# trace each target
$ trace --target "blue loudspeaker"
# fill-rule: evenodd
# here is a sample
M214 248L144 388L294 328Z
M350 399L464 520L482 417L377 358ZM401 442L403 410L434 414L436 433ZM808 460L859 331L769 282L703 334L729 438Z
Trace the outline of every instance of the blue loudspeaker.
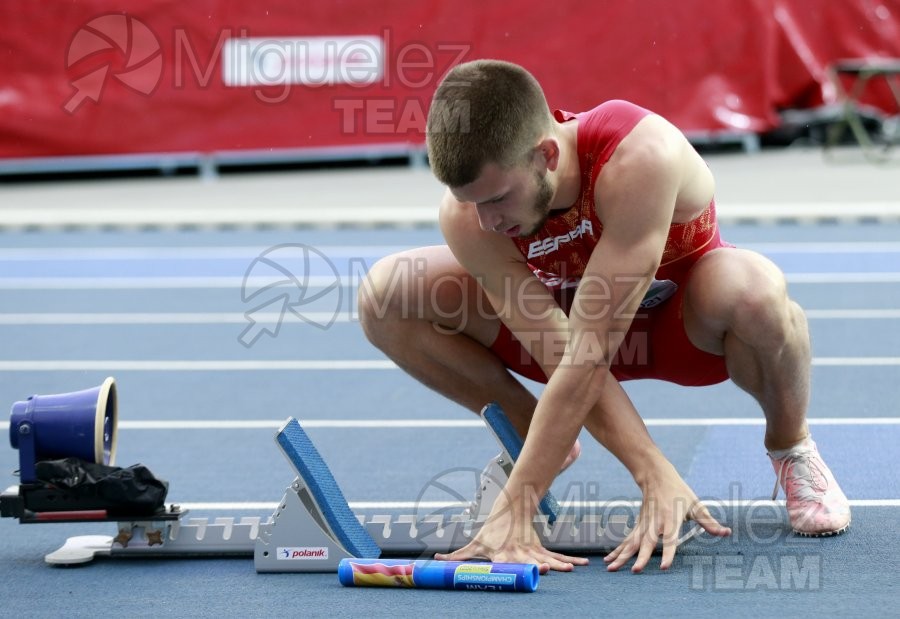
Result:
M117 396L115 379L109 376L99 387L75 392L52 395L33 395L25 401L16 402L12 407L10 426L10 440L12 447L20 451L20 483L36 483L35 462L73 457L89 462L110 465L114 463L117 439Z

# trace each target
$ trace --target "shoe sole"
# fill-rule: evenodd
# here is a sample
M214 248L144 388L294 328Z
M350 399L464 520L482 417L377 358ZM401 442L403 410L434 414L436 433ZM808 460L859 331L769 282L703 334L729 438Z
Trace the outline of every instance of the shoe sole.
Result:
M805 537L811 538L830 537L840 535L846 532L850 527L850 521L843 528L836 530L832 531L820 532L813 533L794 530L794 533L800 536Z

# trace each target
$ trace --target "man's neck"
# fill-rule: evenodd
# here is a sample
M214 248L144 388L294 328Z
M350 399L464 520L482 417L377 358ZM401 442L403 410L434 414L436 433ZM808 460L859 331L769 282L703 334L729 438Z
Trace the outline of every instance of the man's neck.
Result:
M577 121L571 121L556 125L555 132L560 144L560 163L554 173L556 180L556 191L551 204L551 210L568 209L575 203L580 193L581 186L580 168L577 149Z

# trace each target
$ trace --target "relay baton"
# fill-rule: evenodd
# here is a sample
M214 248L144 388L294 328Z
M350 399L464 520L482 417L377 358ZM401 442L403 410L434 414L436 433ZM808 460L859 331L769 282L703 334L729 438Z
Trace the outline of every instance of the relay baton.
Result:
M382 559L342 559L338 567L339 582L345 586L365 586L486 591L534 592L538 586L539 570L537 565L531 564L457 562L432 560Z

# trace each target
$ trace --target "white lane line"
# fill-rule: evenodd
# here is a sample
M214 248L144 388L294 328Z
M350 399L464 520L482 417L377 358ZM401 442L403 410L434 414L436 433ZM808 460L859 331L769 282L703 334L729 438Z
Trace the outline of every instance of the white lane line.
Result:
M251 312L244 313L187 312L175 313L122 312L118 313L0 313L0 325L189 325L246 324L251 317L254 323L269 324L277 324L292 319L279 312ZM818 320L861 320L894 319L900 318L900 309L805 309L807 318ZM337 312L302 312L303 317L318 324L358 322L359 318L355 310L348 309Z
M422 501L348 501L350 509L367 510L386 509L384 510L434 510L464 508L469 504L460 502ZM273 502L187 502L176 504L183 508L195 511L209 511L274 510L279 503ZM640 506L640 500L614 500L612 501L560 501L560 505L566 508L589 508L596 509L635 508ZM744 507L785 506L784 500L748 499L746 500L702 500L703 504L710 507ZM900 507L900 499L849 499L850 507Z
M342 429L351 428L368 429L379 428L383 429L414 428L484 428L484 424L480 419L444 420L414 419L359 419L330 420L326 419L300 420L301 425L307 429L321 428L332 429ZM168 430L177 429L181 430L202 429L279 429L284 423L284 419L278 420L175 420L119 421L118 428L129 430Z
M251 278L246 281L241 277L135 277L0 277L0 289L5 290L146 290L169 289L239 289L243 286L256 289L275 284L288 282L274 278ZM838 272L804 273L786 273L786 280L792 284L840 284L871 283L875 284L900 283L900 272ZM309 290L328 287L334 284L336 278L323 276L311 276L306 283L305 289ZM362 273L354 273L349 277L341 273L338 282L341 286L351 288L358 286Z
M893 319L900 318L900 309L806 309L805 313L808 319L831 320L858 320L881 319Z
M357 370L392 370L398 368L393 362L385 360L277 360L255 361L224 361L210 360L194 361L172 360L149 361L109 360L63 360L29 361L5 360L0 362L0 371L85 371L90 370L107 371L261 371L322 370L326 371Z
M393 370L398 368L391 360L254 360L237 361L200 360L194 361L174 360L140 361L134 360L0 360L0 371L18 372L71 371L285 371L322 371ZM896 366L900 365L900 357L820 357L812 359L812 366L837 367L861 367Z
M275 284L290 285L289 281L283 278L269 277L255 277L246 279L242 277L148 277L137 276L133 277L0 277L0 289L9 290L131 290L182 289L240 289L245 286L254 290ZM311 276L306 282L305 289L325 288L334 284L335 277ZM345 287L359 285L355 275L346 281L339 279L338 283Z
M467 428L484 428L484 423L479 419L445 420L415 419L308 419L299 421L304 428L331 429L368 429ZM285 420L263 420L241 421L211 420L166 420L164 421L121 421L118 427L122 429L158 430L181 429L279 429ZM663 427L708 426L765 426L765 418L652 418L643 420L647 426ZM806 421L811 425L900 425L900 417L868 417L864 418L810 418Z
M831 367L851 367L874 366L893 366L900 365L900 357L823 357L815 358L812 359L812 366Z
M484 423L479 419L312 419L300 420L301 425L308 429L484 429ZM119 430L232 430L255 429L279 429L284 423L284 419L266 420L121 420L118 424ZM765 421L761 416L748 418L651 418L643 420L647 426L658 427L765 426ZM807 420L810 425L825 426L867 426L900 425L900 417L867 417L863 418L811 418ZM9 430L9 421L0 422L0 430Z
M670 427L683 426L765 426L765 418L684 418L656 419L645 419L645 425L650 426ZM808 418L807 422L811 425L900 425L900 417L868 417L864 418Z
M115 262L133 260L252 260L269 250L280 247L280 243L273 245L241 246L145 247L13 248L0 248L0 261L22 262L37 261L111 261ZM319 252L330 259L339 258L368 257L383 256L413 248L413 246L377 245L320 245L304 243L284 243L289 246L304 245ZM309 259L316 260L321 259L313 252Z
M813 254L822 253L833 254L837 253L848 254L895 253L900 252L900 242L857 241L831 242L771 242L749 243L736 243L739 247L763 253L794 254Z
M66 313L0 313L0 325L141 325L246 324L249 316L255 323L272 324L294 320L279 312L250 312L244 313ZM318 324L328 324L334 317L334 322L357 322L358 318L355 313L349 310L337 312L302 312L303 317Z
M415 419L335 419L309 419L299 421L304 428L327 428L331 429L350 428L484 428L484 423L479 419L443 420ZM175 420L171 421L121 421L118 427L126 429L204 429L227 428L280 428L285 420L231 421L201 420ZM765 426L764 417L754 418L652 418L644 420L646 425L661 427L699 426ZM864 418L811 418L807 420L810 425L900 425L900 417L868 417Z
M900 282L900 272L856 272L838 273L825 272L821 273L786 273L785 278L788 283L797 284L836 284L859 283L895 283Z

